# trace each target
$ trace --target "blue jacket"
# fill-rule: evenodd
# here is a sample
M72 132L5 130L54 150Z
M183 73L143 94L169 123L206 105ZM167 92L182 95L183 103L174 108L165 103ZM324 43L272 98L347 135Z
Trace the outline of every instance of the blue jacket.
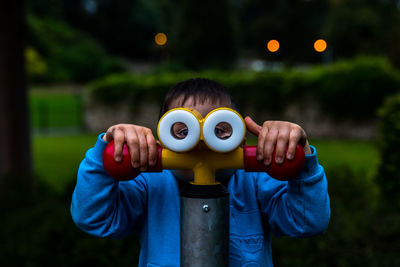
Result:
M71 211L72 217L77 226L86 232L95 236L121 238L135 231L139 234L141 246L139 266L179 266L180 257L179 192L177 181L170 171L165 170L161 173L144 173L132 180L124 182L117 182L106 174L102 164L102 153L107 143L102 140L100 135L96 145L88 151L79 168L76 187L72 197ZM271 243L271 233L277 236L288 235L294 237L306 237L324 232L330 220L330 209L326 178L323 168L318 163L315 148L312 147L313 155L306 155L306 166L298 178L287 182L278 181L270 177L265 173L252 173L237 169L230 179L227 186L230 196L230 266L272 266Z

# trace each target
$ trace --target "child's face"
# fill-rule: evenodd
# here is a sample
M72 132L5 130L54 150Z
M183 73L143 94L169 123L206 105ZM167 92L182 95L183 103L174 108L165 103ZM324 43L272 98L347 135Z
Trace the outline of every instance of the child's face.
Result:
M206 101L203 103L194 103L193 98L189 98L184 104L180 104L179 98L177 101L171 103L171 109L176 108L184 108L193 109L199 112L204 119L208 113L213 110L217 108L224 107L231 107L230 103L225 103L217 104L210 101ZM216 126L215 133L219 138L224 139L229 138L232 134L232 129L230 125L225 122L221 122ZM172 133L176 139L183 139L188 135L188 130L185 124L178 122L172 126Z
M177 108L184 108L193 109L199 112L203 118L211 111L218 108L223 107L232 107L231 103L227 102L215 103L213 104L211 100L208 100L201 104L200 101L195 102L193 98L189 98L182 105L180 99L178 99L170 104L170 109ZM173 170L173 174L174 174L176 178L181 179L179 180L189 181L193 180L193 172L190 170ZM228 177L232 174L232 170L219 170L216 174L216 179L220 181ZM180 133L179 129L177 132Z

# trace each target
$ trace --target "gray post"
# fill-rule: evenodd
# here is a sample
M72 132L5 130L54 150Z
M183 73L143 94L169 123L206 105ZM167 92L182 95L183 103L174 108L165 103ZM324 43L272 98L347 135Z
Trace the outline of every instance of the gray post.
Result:
M180 209L181 213L181 246L180 250L181 266L186 267L223 267L229 265L229 194L222 185L208 185L206 186L190 184L183 189L181 193L181 205Z

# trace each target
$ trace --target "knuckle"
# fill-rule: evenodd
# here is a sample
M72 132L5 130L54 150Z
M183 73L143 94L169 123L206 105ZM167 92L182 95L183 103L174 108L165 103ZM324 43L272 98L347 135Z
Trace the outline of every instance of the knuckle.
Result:
M132 124L128 125L126 127L128 131L136 132L137 128L137 126Z
M279 133L275 130L272 130L268 132L266 136L267 139L270 140L276 139L277 133Z
M302 127L297 124L292 124L292 130L299 132L303 132L303 131Z
M277 139L279 140L277 141L284 142L282 141L287 141L288 139L288 135L286 134L280 134Z
M127 144L130 146L136 146L138 142L138 138L137 140L136 136L129 136L127 139Z
M124 125L122 124L118 124L114 126L117 130L124 130Z
M292 130L290 133L290 137L297 138L301 136L302 134L302 132L297 130Z
M119 132L114 132L113 136L116 141L124 141L124 134L122 134Z
M147 150L147 144L145 142L141 142L139 146L141 150Z
M116 127L113 131L114 135L124 135L124 129L119 127Z
M138 131L139 132L142 134L147 134L147 128L142 126L141 126L137 129Z
M297 142L298 141L300 136L298 135L291 135L289 139L290 142Z
M150 148L156 150L156 142L154 138L152 138L148 140L148 144Z
M273 121L264 121L263 123L263 127L268 128L272 125L270 124L273 124Z

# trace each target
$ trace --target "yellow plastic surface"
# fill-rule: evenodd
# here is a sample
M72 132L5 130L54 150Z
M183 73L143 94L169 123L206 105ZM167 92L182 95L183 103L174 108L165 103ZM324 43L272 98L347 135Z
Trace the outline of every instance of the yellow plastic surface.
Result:
M194 173L194 179L193 184L202 185L209 185L218 184L215 180L215 171L219 169L240 169L244 168L243 155L243 149L240 147L228 153L220 153L205 149L196 149L183 153L179 153L163 148L161 157L163 169L191 169Z
M163 149L161 157L162 165L163 169L186 169L193 170L194 176L194 181L191 183L198 185L213 185L218 183L215 179L215 171L221 169L244 169L243 153L243 149L240 147L230 152L223 153L212 151L201 141L195 148L187 152L180 153L172 151L168 149ZM205 119L196 111L192 109L178 108L168 111L179 110L186 110L194 114L199 121L201 128ZM228 109L234 112L240 116L235 110L227 108L220 108L210 112L210 113L220 109ZM203 140L202 132L200 139ZM157 134L158 132L158 126L157 128ZM161 121L163 117L159 120Z

